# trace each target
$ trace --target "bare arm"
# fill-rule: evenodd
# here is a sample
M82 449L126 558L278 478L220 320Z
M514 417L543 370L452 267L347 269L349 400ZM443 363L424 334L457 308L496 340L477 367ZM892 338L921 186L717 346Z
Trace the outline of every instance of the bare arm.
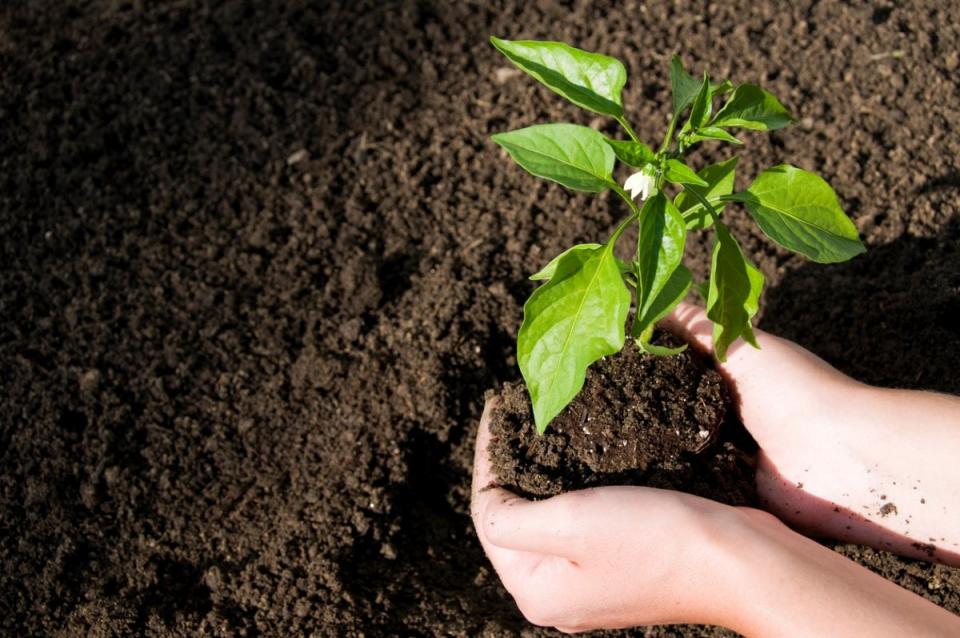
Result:
M727 626L747 636L872 636L948 637L960 635L960 618L896 585L826 548L790 530L772 516L756 512L751 521L721 554L734 561L727 580L730 615Z

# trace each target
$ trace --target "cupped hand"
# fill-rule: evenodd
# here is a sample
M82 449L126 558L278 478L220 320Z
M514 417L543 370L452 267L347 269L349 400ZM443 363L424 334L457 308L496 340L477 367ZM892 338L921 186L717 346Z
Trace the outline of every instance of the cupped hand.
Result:
M824 448L833 448L839 432L838 423L841 419L843 403L852 395L867 387L843 374L818 357L798 345L755 328L759 350L740 340L729 348L726 362L716 364L731 387L740 417L767 455L792 467L794 458L814 455ZM683 301L660 325L685 339L702 352L713 354L712 335L713 326L702 309Z
M766 508L786 520L817 532L834 515L833 486L847 483L851 472L860 462L855 451L856 443L846 430L846 408L868 387L843 374L818 357L798 345L760 330L755 330L759 350L739 340L729 349L726 362L716 364L732 390L741 420L760 446L757 480L758 492ZM712 325L702 308L683 302L662 323L663 327L686 339L695 348L712 355Z
M605 487L566 493L541 501L528 501L496 486L491 470L487 450L490 435L488 425L492 405L488 402L480 424L475 454L472 496L472 516L480 541L502 581L529 622L567 632L673 622L722 624L720 604L716 599L717 574L724 570L720 539L736 536L735 528L751 513L686 494L643 487Z
M763 507L789 524L808 533L861 543L921 558L933 558L955 564L960 562L955 543L960 534L956 513L956 482L947 481L939 468L951 466L956 457L957 428L960 423L960 401L950 397L875 388L853 380L798 345L756 329L759 350L739 341L730 348L726 362L716 364L730 385L741 420L760 446L756 484ZM702 310L684 302L661 324L704 352L712 352L712 325Z

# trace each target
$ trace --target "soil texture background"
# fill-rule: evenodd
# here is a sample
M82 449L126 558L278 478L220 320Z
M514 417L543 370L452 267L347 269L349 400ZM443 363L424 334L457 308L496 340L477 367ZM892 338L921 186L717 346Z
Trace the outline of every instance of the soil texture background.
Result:
M762 168L786 161L821 173L833 184L868 245L868 254L844 265L816 266L771 245L741 210L729 209L730 226L769 281L759 326L798 341L854 376L873 383L960 393L960 108L960 5L949 0L918 2L488 2L13 0L0 11L0 634L57 636L541 636L552 632L526 626L484 559L467 516L472 442L485 391L518 378L512 344L532 283L525 278L568 245L605 236L625 212L612 197L575 195L514 168L487 138L493 132L549 121L573 121L616 132L514 72L486 41L489 35L563 40L623 58L630 73L624 103L642 139L660 140L669 110L667 60L677 51L694 72L764 84L790 108L798 124L770 136L744 134L749 151L737 167L740 187ZM837 549L954 612L960 612L960 572L852 546ZM703 279L711 248L705 236L688 238L690 267ZM697 636L713 630L671 626L616 635ZM730 150L711 146L691 161L718 159Z

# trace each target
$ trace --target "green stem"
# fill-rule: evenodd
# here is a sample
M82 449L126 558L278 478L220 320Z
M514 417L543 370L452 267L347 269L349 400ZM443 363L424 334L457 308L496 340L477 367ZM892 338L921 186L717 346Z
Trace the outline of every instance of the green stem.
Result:
M636 211L621 221L617 228L611 236L607 243L610 248L614 245L629 224L638 219L639 215L639 211Z
M639 138L629 123L623 115L618 118L616 118L618 122L625 130L631 139L635 142L640 142Z
M627 192L615 182L612 181L607 185L622 198L626 202L634 216L638 216L640 211L633 200Z
M612 250L613 246L629 224L639 218L640 211L629 195L615 182L611 181L608 186L621 197L628 205L631 211L629 216L623 219L609 239L607 243L607 247Z
M717 213L709 201L698 192L688 186L680 184L683 190L694 196L699 202L708 212L714 221L715 222L719 221Z
M684 212L684 216L689 216L697 212L701 209L704 208L703 204L699 201L694 206ZM734 200L722 199L723 196L717 196L719 197L709 198L706 200L712 205L728 201L736 201Z
M669 146L673 136L678 119L678 116L672 117L664 138L658 151L658 153L662 153L667 150Z
M719 195L717 199L722 202L737 202L746 203L748 200L746 193L734 193L726 195Z

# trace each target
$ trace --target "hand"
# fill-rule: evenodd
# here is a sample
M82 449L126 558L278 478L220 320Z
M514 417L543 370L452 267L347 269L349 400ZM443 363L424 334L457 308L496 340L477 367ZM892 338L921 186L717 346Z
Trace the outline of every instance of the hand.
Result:
M796 518L796 508L790 510L790 492L834 479L833 472L845 471L844 446L842 440L845 407L851 396L865 387L836 370L824 361L796 344L755 329L759 350L740 340L729 348L726 362L716 364L730 387L740 418L761 447L757 480L761 498L775 496L768 505L787 520ZM712 325L701 308L682 302L675 311L662 322L662 326L686 340L698 350L712 354ZM795 488L784 495L782 487L784 481Z
M495 486L488 459L490 402L480 422L475 455L472 498L472 517L484 550L525 617L534 624L554 627L566 632L673 622L721 624L722 605L712 595L718 592L719 573L725 572L718 539L738 537L739 528L752 514L687 494L642 487L608 487L570 492L539 502L528 501Z
M829 635L910 636L955 636L960 629L960 619L790 530L771 515L748 508L735 508L681 493L638 487L605 487L566 493L543 501L529 502L494 485L487 454L489 402L479 426L475 456L471 512L480 542L504 584L529 622L569 632L666 623L718 624L748 635L809 636Z
M729 349L727 361L717 365L732 389L740 417L761 448L756 481L758 493L765 508L797 528L824 536L866 544L911 556L960 564L960 481L942 469L953 466L960 455L960 402L956 398L926 393L874 388L853 380L795 343L755 330L759 350L739 341ZM712 351L712 325L701 309L683 302L662 324L706 353Z

